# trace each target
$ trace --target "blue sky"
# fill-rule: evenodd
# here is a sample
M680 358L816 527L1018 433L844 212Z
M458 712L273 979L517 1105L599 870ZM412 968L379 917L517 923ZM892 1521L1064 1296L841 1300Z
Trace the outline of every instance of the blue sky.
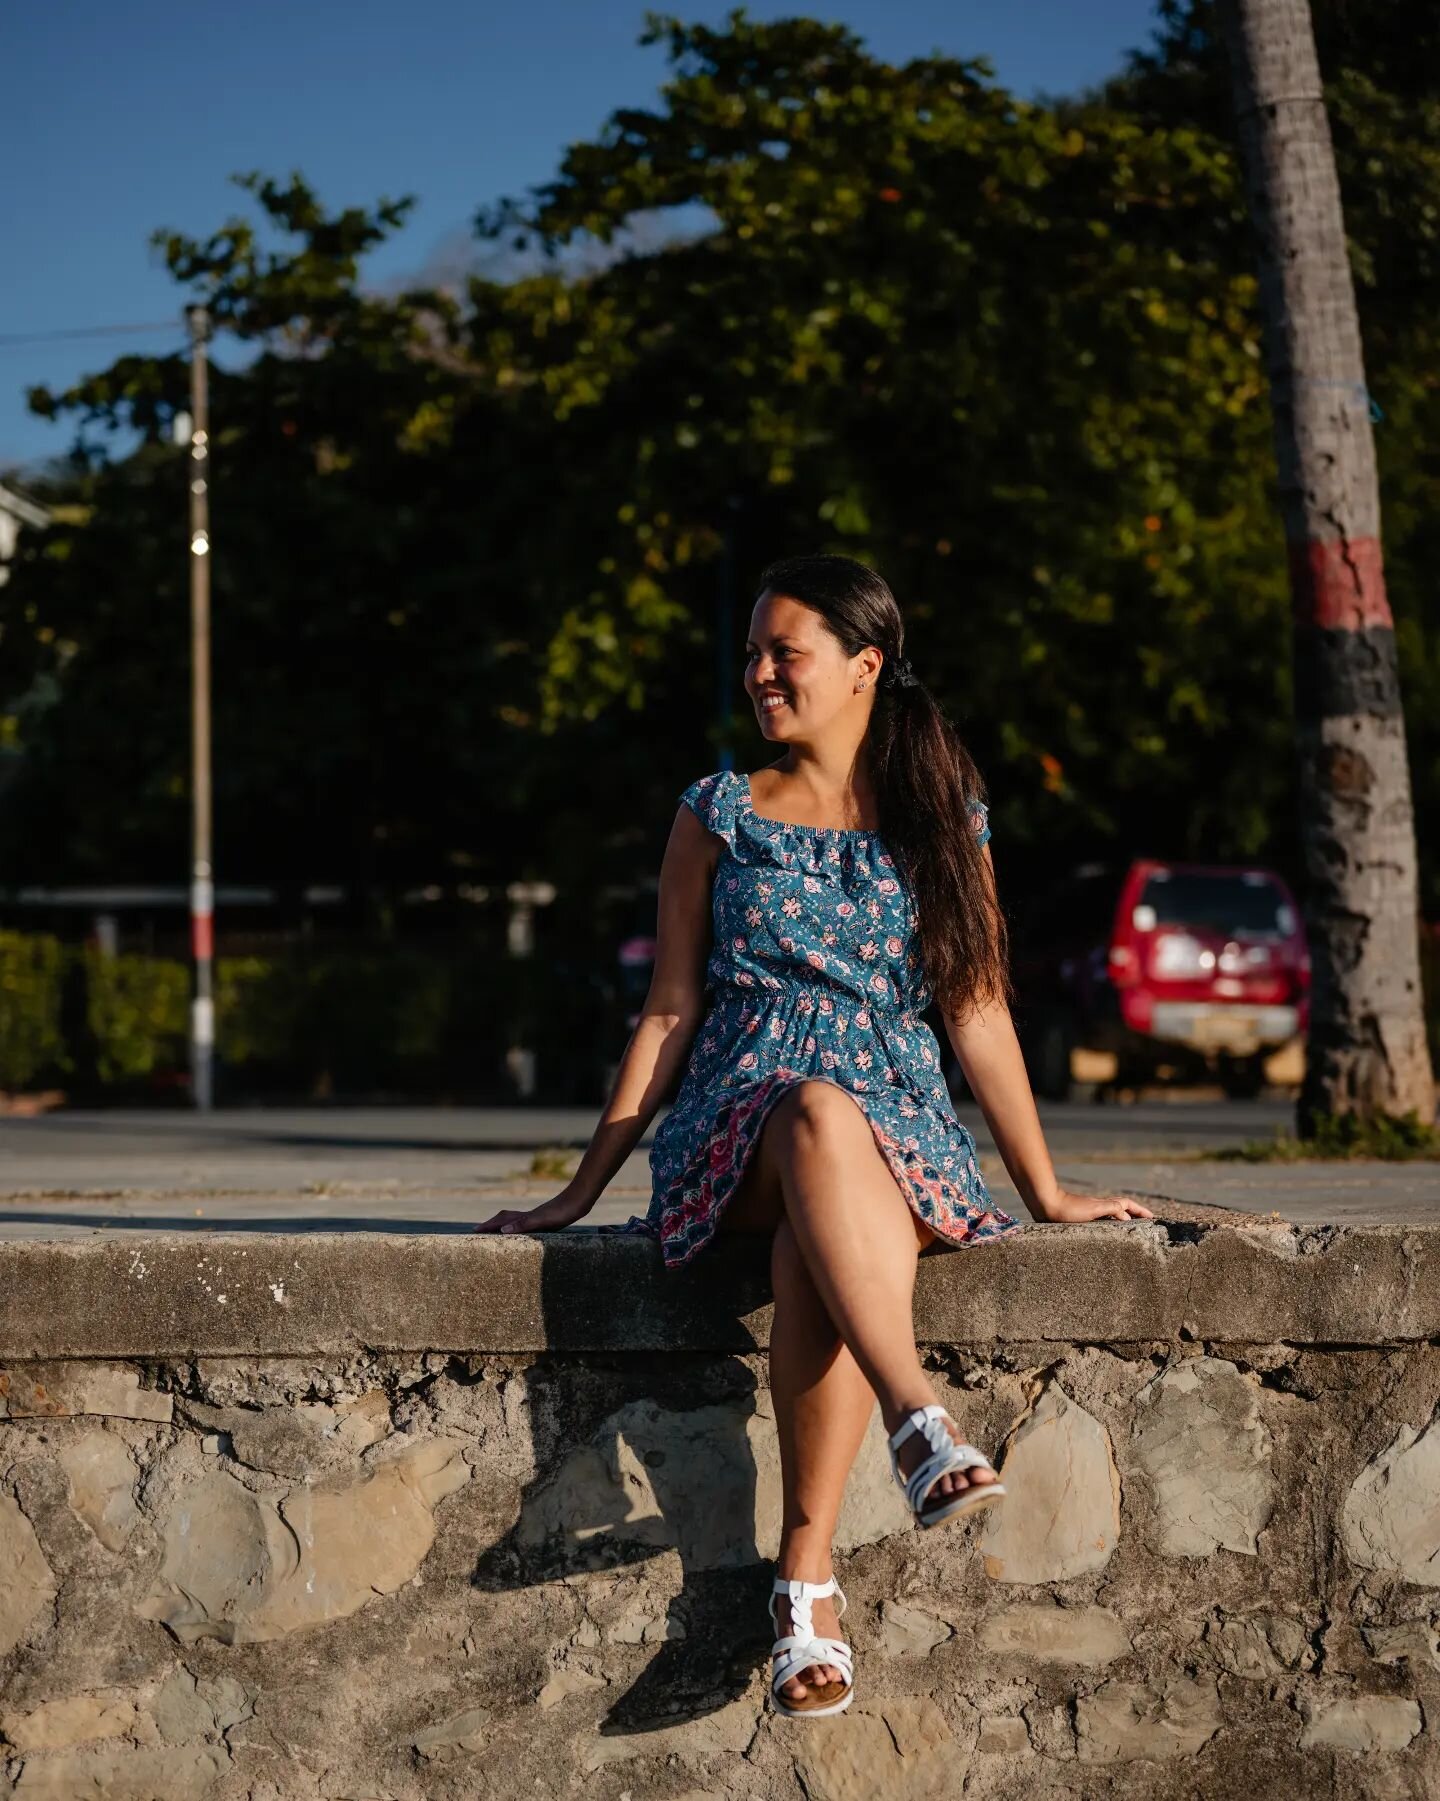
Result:
M406 6L362 0L251 0L242 8L172 0L65 0L8 10L3 35L4 103L0 110L0 164L7 172L0 204L0 468L62 452L69 430L30 417L23 396L27 385L65 386L126 350L159 351L179 343L181 295L147 247L157 226L204 236L246 204L228 176L251 168L282 177L299 168L330 207L410 193L419 199L407 228L367 263L367 279L388 283L424 267L438 247L457 238L480 205L547 179L566 144L593 134L615 106L652 104L666 68L662 47L639 47L645 6L594 0L413 0ZM1103 78L1151 36L1152 0L1020 0L1003 7L971 0L830 0L817 15L845 23L892 62L932 52L989 58L1000 80L1022 94L1070 92ZM4 340L20 335L170 319L177 324L145 336L16 346ZM720 25L728 6L677 5L655 9ZM807 8L757 3L747 9L754 18L778 18Z

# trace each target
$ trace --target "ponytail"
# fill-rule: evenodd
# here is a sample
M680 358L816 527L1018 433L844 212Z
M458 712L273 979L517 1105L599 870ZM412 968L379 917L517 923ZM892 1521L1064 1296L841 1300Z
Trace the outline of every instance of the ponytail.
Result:
M1008 1005L1014 997L1009 972L1008 935L977 829L987 815L985 784L973 759L924 683L905 686L884 681L883 671L878 702L871 724L873 761L882 833L902 867L915 899L921 955L933 997L947 1015L963 1017L975 1006L998 1000Z

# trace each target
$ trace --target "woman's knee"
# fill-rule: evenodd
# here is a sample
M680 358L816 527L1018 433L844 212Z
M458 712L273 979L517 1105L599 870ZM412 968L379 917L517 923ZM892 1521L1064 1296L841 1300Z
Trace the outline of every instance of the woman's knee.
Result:
M791 1148L840 1141L867 1147L880 1157L868 1119L856 1100L834 1083L818 1079L799 1082L773 1108L765 1131L776 1133L771 1147L782 1154ZM940 1235L926 1224L907 1201L907 1208L919 1253L939 1241Z
M869 1136L868 1126L856 1101L834 1083L817 1079L799 1082L786 1093L774 1108L769 1123L781 1139L792 1142L799 1140L812 1142L841 1134L854 1136L862 1130Z
M844 1125L843 1108L864 1126L858 1107L833 1083L818 1080L796 1083L769 1110L743 1177L724 1210L720 1229L735 1231L771 1231L786 1216L782 1171L792 1147L802 1140L808 1143L821 1141Z

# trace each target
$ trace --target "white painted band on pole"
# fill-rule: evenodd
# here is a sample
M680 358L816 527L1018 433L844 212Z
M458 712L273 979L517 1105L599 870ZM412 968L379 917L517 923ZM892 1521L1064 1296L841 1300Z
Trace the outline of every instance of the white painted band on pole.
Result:
M212 915L214 910L214 884L212 880L203 878L192 881L190 890L192 915Z
M192 1040L196 1046L211 1046L214 1042L214 1003L211 997L194 997L191 1004Z

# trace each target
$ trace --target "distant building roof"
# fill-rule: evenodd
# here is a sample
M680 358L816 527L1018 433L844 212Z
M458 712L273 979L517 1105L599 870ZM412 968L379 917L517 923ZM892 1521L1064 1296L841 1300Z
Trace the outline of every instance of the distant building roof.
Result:
M51 516L46 508L0 483L0 510L10 515L20 523L37 528L49 525Z

